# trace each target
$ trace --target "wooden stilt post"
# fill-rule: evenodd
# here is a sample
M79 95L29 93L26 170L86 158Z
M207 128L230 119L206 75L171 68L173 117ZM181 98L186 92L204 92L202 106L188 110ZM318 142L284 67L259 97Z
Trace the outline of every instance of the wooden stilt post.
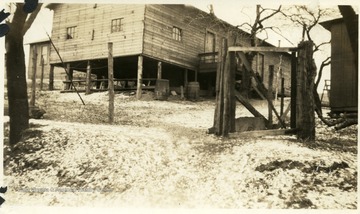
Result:
M184 69L184 86L186 89L188 82L188 70L186 69Z
M140 99L142 95L142 81L143 65L143 57L144 56L140 55L138 57L138 63L137 80L137 91L136 95L137 99Z
M30 104L29 102L30 107L34 107L35 106L35 102L36 86L36 73L37 53L36 48L37 47L33 46L32 66L32 80L31 95Z
M157 79L162 79L162 63L160 60L157 65Z
M43 89L43 85L44 73L44 59L42 55L41 57L41 72L40 87L40 91L44 90Z
M291 65L291 98L290 123L290 127L292 128L296 128L296 106L297 88L297 63L296 52L292 52Z
M182 93L182 96L181 96L183 100L185 97L185 93L187 92L188 82L188 69L184 69L184 85Z
M70 64L71 63L67 63L66 66L67 67L66 70L67 70L66 79L68 81L73 79L73 69L71 69ZM66 83L65 86L65 90L70 90L71 86L72 86L71 83Z
M269 65L269 73L268 90L268 95L267 93L268 101L268 128L270 128L272 127L273 121L272 116L273 118L272 109L272 105L271 107L273 100L273 87L274 69L274 65Z
M114 90L113 71L113 44L114 43L110 42L108 44L108 81L109 99L109 122L111 125L114 121Z
M198 80L198 71L196 69L195 72L194 81L197 82Z
M314 91L314 82L316 74L316 67L314 63L313 54L313 42L309 41L299 43L298 63L297 72L297 87L296 120L296 127L298 131L297 134L298 139L307 140L311 141L315 140L315 107L313 91Z
M281 96L280 111L280 116L282 116L284 112L284 89L285 91L284 86L284 79L282 76L281 81Z
M90 94L91 92L91 88L92 84L91 79L91 65L90 61L88 61L87 65L87 69L86 84L86 94Z
M50 91L54 90L54 67L55 67L54 65L50 65L49 78L49 89Z

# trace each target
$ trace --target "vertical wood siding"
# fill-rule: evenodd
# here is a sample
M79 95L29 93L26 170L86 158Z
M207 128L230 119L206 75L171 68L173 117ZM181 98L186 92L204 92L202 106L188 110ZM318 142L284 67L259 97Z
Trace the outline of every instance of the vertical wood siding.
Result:
M280 57L282 54L282 62L281 67L283 76L285 80L284 82L285 94L285 95L289 96L290 95L291 87L291 57L292 56L287 53L271 52L266 52L262 53L264 56L264 73L263 82L266 88L268 88L269 78L269 65L274 65L274 73L273 88L275 93L275 89L276 73L277 73L280 66ZM256 64L256 58L255 56L252 66L254 71L258 71L261 76L261 71L258 70ZM278 85L278 92L280 92L281 82L281 77L279 72Z
M331 58L331 79L330 104L332 108L339 108L344 109L348 107L357 107L358 99L358 78L356 69L354 63L354 56L352 52L351 46L348 34L344 23L336 23L331 28L332 35L331 50Z

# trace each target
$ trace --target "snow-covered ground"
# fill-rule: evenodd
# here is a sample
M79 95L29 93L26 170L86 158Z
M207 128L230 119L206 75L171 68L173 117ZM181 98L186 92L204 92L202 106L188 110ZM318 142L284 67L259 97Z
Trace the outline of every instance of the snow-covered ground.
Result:
M77 206L97 207L194 208L255 208L276 209L280 208L325 209L357 209L357 125L337 132L321 124L317 124L317 139L315 143L301 142L294 136L271 136L249 139L223 139L205 133L213 125L214 100L206 99L194 102L180 100L179 97L170 97L168 101L154 101L151 93L144 94L141 101L127 94L115 94L115 123L111 125L107 124L107 92L81 95L87 105L83 106L76 94L62 94L55 92L39 92L37 104L47 111L43 120L31 120L31 127L24 135L24 139L13 151L16 155L10 157L5 133L5 162L6 184L9 189L6 195L6 205ZM262 114L267 115L267 106L264 101L252 100L252 102ZM252 116L244 107L237 104L237 116ZM7 134L8 121L4 121Z

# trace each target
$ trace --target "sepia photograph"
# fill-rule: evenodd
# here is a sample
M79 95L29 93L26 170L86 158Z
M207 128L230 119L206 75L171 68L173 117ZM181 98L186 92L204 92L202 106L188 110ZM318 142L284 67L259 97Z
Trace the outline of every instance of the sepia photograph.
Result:
M0 81L2 97L0 105L3 111L1 118L2 166L0 172L0 213L19 213L79 212L90 213L134 213L171 213L259 213L263 212L286 213L301 212L340 213L358 213L358 52L359 4L355 1L272 1L185 1L83 1L25 0L0 2L0 65L3 77Z

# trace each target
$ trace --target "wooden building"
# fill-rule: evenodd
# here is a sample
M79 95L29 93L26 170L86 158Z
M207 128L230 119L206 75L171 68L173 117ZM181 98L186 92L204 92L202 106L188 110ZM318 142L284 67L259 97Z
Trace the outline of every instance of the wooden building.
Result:
M236 28L212 15L191 6L178 4L174 5L152 4L148 5L134 4L129 5L123 4L53 4L49 7L54 10L52 39L71 75L75 70L85 72L89 63L91 69L91 73L96 75L98 79L107 77L108 42L113 42L114 72L114 77L124 82L137 80L138 57L142 56L143 84L150 87L154 85L154 79L168 79L172 90L179 90L180 86L186 86L189 81L198 81L202 90L211 92L215 87L217 54L220 46L226 39L230 45L250 46L249 34ZM287 95L290 90L290 55L286 53L270 53L258 53L253 62L253 67L262 77L266 86L268 77L268 66L273 65L278 68L280 61L280 56L282 56L281 70L284 75ZM50 62L52 66L63 66L53 47L50 52ZM263 41L262 46L272 46ZM239 77L241 80L241 74L239 70Z
M342 18L327 21L320 23L322 26L331 32L331 78L330 101L330 105L332 113L351 112L357 112L358 106L358 65L356 65L355 54L353 53L347 28ZM358 26L353 26L354 28L358 28Z
M34 69L33 62L33 58L35 57L36 59L36 64L35 69L37 82L39 83L41 79L43 79L43 83L48 84L49 84L50 78L50 71L51 67L50 62L50 54L51 44L49 39L40 39L42 40L34 41L28 44L30 46L29 50L28 77L30 80L33 75ZM63 68L58 67L53 70L54 76L53 75L53 80L55 80L54 87L54 89L61 89L62 84L62 80L65 80L66 73ZM36 55L34 56L34 52ZM35 53L34 51L35 48Z

